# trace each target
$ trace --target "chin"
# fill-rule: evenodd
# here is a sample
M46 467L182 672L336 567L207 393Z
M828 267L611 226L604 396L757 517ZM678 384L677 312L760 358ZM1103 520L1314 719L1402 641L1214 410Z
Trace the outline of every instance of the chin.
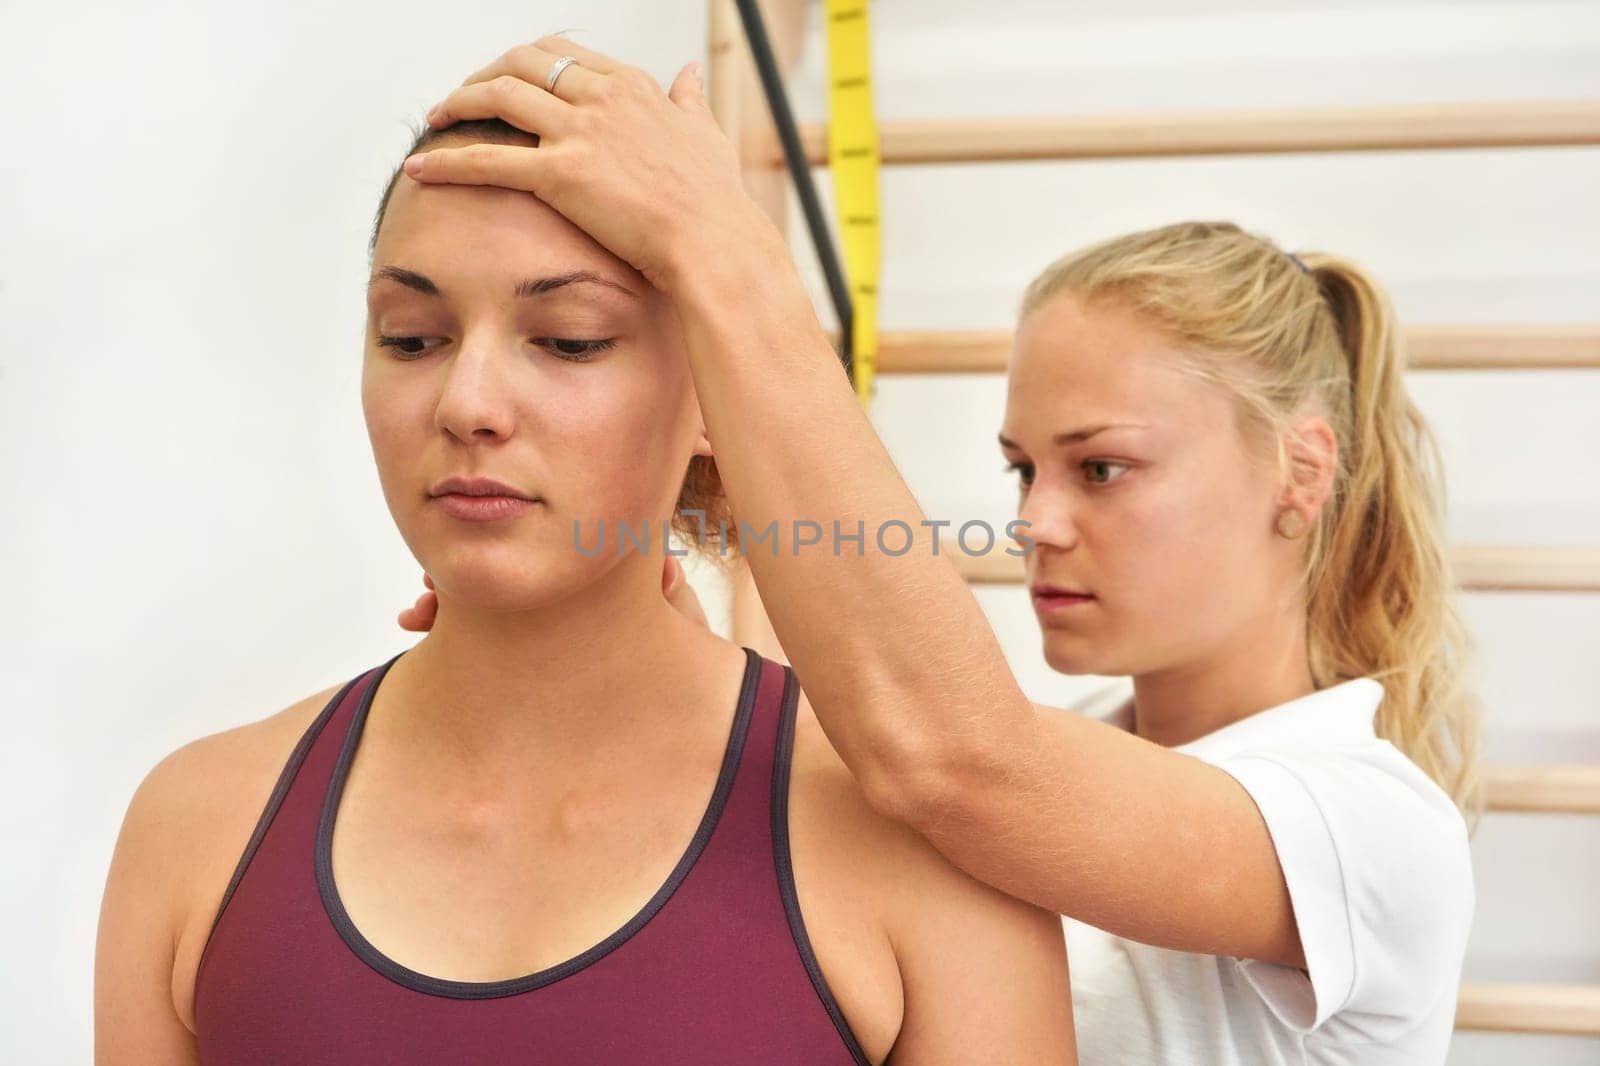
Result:
M445 558L434 558L433 565L424 567L444 594L455 601L481 610L514 612L533 609L566 599L600 579L615 559L570 557L549 551L467 551L441 553Z
M1109 649L1086 642L1080 637L1046 631L1042 635L1043 656L1048 665L1056 672L1069 675L1118 676L1130 672L1124 668L1123 657L1115 654Z

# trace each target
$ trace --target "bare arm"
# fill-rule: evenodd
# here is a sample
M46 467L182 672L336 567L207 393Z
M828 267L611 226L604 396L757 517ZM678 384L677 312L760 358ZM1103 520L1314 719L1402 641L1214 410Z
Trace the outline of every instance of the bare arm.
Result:
M1032 726L986 755L990 768L956 769L921 811L926 832L963 849L963 865L1008 891L1127 938L1184 951L1258 959L1299 967L1305 964L1288 889L1266 823L1248 792L1230 774L1198 759L1172 751L1094 719L1068 711L1033 704Z
M96 945L94 988L94 1066L198 1066L200 1060L195 1037L178 1018L173 1001L173 966L179 920L171 842L176 821L170 777L175 773L174 753L151 771L136 791L128 807L113 854L102 901Z
M831 741L878 808L912 824L957 866L1010 894L1133 939L1183 950L1301 964L1289 897L1265 823L1246 792L1223 771L1082 716L1034 706L1021 690L984 615L943 545L937 556L921 510L862 410L814 314L781 236L751 205L728 209L721 231L681 258L666 282L681 317L700 404L732 511L757 532L777 523L779 550L751 549L748 560L775 629ZM894 519L911 528L912 546L900 556L878 550L876 532ZM792 531L797 520L821 524L823 544L794 550ZM832 541L835 520L845 536L864 526L864 547ZM894 526L884 542L897 550L906 534Z

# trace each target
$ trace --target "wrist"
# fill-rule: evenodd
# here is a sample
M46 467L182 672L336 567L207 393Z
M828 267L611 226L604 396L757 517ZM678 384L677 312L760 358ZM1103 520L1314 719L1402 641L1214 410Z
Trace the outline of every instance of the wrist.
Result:
M660 288L684 311L691 311L701 302L726 311L730 300L748 300L759 291L775 288L797 290L806 306L810 307L783 234L751 200L719 216L714 227L700 226L673 242L674 253L667 263Z

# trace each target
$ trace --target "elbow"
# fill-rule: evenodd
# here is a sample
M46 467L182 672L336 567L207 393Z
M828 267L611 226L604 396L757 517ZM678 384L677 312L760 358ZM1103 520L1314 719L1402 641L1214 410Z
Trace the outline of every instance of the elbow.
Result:
M922 730L902 730L891 736L877 737L858 777L865 799L880 814L905 823L927 835L934 826L970 818L974 804L985 789L984 782L997 778L995 753L986 742L969 737L957 739Z

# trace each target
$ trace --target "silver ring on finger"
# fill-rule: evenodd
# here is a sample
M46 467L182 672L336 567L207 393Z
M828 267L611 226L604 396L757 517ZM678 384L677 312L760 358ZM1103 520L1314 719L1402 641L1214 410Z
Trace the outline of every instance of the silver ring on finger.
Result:
M577 57L569 55L565 55L556 60L547 76L545 88L549 92L553 94L557 80L567 67L577 62Z

